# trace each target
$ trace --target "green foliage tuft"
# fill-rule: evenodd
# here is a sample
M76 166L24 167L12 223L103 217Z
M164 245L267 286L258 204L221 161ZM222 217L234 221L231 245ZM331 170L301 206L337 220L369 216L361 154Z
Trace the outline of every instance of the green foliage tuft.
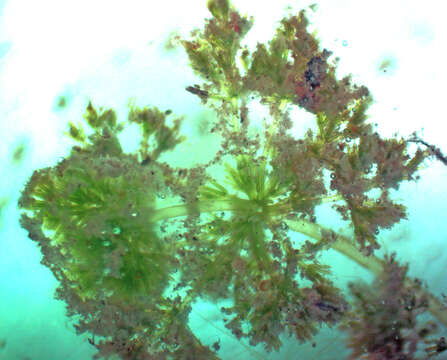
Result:
M140 154L144 160L147 156L154 160L156 159L164 152L172 150L179 144L185 140L185 136L180 136L179 133L182 118L174 119L174 126L168 127L166 124L167 113L160 111L157 107L148 108L150 107L138 108L131 102L129 103L130 109L128 119L129 123L135 123L139 125L143 136L141 143ZM152 150L149 149L149 144L150 138L153 138L155 143Z

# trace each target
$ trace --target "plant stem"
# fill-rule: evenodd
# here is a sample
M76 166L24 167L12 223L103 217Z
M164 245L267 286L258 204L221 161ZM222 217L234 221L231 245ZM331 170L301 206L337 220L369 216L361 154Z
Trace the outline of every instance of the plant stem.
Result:
M156 208L154 211L154 215L151 219L152 222L157 222L159 221L182 216L186 216L192 212L192 208L197 209L195 213L203 213L223 211L242 211L240 205L241 202L247 202L248 207L253 206L253 202L249 200L238 198L234 196L230 199L216 200L202 200L196 203L191 207L186 204L182 204L161 208ZM291 206L286 202L282 202L266 206L265 209L274 215L285 215L291 211ZM321 203L326 203L344 199L339 195L332 195L321 199Z
M371 272L376 276L381 273L385 262L373 255L367 256L363 255L355 246L353 241L347 237L340 234L336 234L336 240L331 247L341 253ZM433 295L425 289L420 286L414 286L417 281L407 278L405 282L407 286L415 288L418 296L422 296L428 298L428 309L432 315L440 321L443 325L447 326L447 314L446 307ZM322 239L322 230L331 231L331 230L322 226L303 220L296 221L286 220L286 222L290 229L304 234L318 241Z
M194 207L196 211L186 205L176 205L164 208L156 209L154 215L151 219L152 222L157 222L159 221L177 217L186 216L192 212L201 213L213 212L222 211L237 211L238 209L234 201L230 200L214 200L212 201L199 201Z
M223 211L244 212L251 208L253 208L254 204L253 200L250 200L233 197L232 199L218 200L203 200L193 204L193 206L183 205L176 205L168 207L155 209L154 215L151 219L152 222L155 222L172 218L189 215L192 213L197 214ZM280 202L262 207L260 205L258 210L268 212L270 215L275 216L285 214L291 211L291 205L287 202ZM242 205L246 202L246 206Z
M384 265L384 261L374 256L366 256L359 251L355 246L353 241L347 237L334 232L337 240L332 244L332 248L349 258L370 271L376 276L380 274ZM294 231L299 232L312 238L318 241L322 240L322 232L325 231L332 231L332 230L311 222L299 219L301 220L286 220L287 225Z

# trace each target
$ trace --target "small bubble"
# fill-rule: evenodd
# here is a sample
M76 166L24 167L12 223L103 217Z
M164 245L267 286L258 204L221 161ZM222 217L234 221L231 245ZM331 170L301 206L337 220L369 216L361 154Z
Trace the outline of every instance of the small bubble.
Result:
M346 140L347 143L350 143L352 139L349 137L347 137Z
M331 179L335 179L336 178L336 174L334 173L333 173L330 175Z
M282 222L281 225L281 229L284 230L288 230L289 229L288 225L284 222Z
M343 40L342 43L342 44L345 48L348 44L347 40Z
M113 230L113 234L117 235L121 234L122 230L120 227L115 227Z

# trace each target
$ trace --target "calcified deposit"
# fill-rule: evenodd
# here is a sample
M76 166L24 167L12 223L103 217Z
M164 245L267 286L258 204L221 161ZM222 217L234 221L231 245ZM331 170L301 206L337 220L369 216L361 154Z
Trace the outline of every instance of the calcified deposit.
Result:
M428 357L445 351L445 339L433 336L437 324L419 321L417 316L428 311L443 324L447 323L444 307L418 280L406 277L408 265L400 265L392 255L382 258L376 257L378 231L391 228L407 216L405 206L390 199L390 189L398 189L401 182L418 180L416 173L428 156L446 162L440 150L415 136L410 139L382 138L367 120L366 112L373 99L366 87L353 85L349 77L335 78L336 62L329 63L330 51L319 47L318 41L307 30L308 22L304 12L283 19L272 40L251 52L240 43L255 21L242 15L225 0L212 0L207 4L212 16L201 30L194 31L189 39L180 39L195 73L204 81L201 85L188 86L186 90L216 112L217 119L209 130L221 137L221 147L209 163L182 169L160 160L160 154L173 151L185 139L181 132L181 118L168 110L130 105L127 122L119 122L113 109L96 108L90 101L81 124L70 123L67 133L76 143L70 154L55 166L36 170L24 188L18 205L24 210L20 222L43 252L43 262L60 282L55 296L67 303L68 316L76 318L76 332L91 334L90 342L97 350L96 359L116 355L123 359L219 359L219 344L205 347L187 325L192 303L199 298L215 301L229 299L232 305L222 308L227 327L237 339L247 338L251 345L262 344L268 352L279 350L282 345L280 334L288 334L301 342L310 341L324 323L347 332L353 359L415 359L417 349L424 349ZM330 264L319 263L318 256L332 247L372 272L377 279L371 284L351 283L349 297L329 280ZM319 225L314 208L328 201L355 232L351 240ZM288 112L297 106L313 114L319 131L308 131L299 138L290 131L293 124ZM271 117L260 135L250 135L251 122L247 104L255 98L269 108ZM124 153L118 136L128 123L137 124L141 132L140 148L134 153ZM227 178L222 182L210 175L209 167L224 169ZM292 232L304 233L308 240L300 243L290 239ZM421 146L411 157L408 151L410 141ZM329 186L323 182L323 170L331 173ZM377 196L368 195L375 188Z

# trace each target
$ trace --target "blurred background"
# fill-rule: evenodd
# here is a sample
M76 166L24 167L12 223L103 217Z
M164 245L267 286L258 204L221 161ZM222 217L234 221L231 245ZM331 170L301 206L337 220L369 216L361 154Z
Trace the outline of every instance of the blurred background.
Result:
M191 30L203 27L205 18L210 17L205 0L124 1L86 0L10 0L0 2L0 360L90 360L95 351L84 336L77 336L65 314L64 303L54 300L53 294L57 284L50 271L40 264L41 254L36 245L19 226L17 200L26 181L35 169L54 165L67 154L73 143L63 135L69 121L80 121L90 99L95 106L113 107L122 121L126 119L128 101L132 97L138 105L153 105L185 118L182 130L188 137L179 150L188 158L168 154L165 158L175 165L187 166L210 159L217 145L216 138L209 134L209 122L216 114L201 105L198 98L185 91L185 87L203 82L189 69L186 54L176 41L177 34L187 38ZM405 138L414 131L419 131L424 140L447 152L445 136L446 116L444 111L447 75L445 64L445 47L447 30L442 1L378 0L273 1L239 0L232 2L241 13L254 17L255 23L243 43L253 50L258 42L266 43L274 34L278 23L288 12L305 8L322 47L333 51L333 57L339 57L338 77L352 73L354 82L369 87L375 101L369 113L380 134L386 138L396 134ZM409 219L379 235L386 251L397 251L399 261L410 262L410 275L420 277L435 294L447 293L447 279L445 274L447 235L445 224L447 217L447 167L436 161L428 161L419 182L405 183L392 195L408 207ZM261 348L249 349L245 343L234 340L223 324L219 311L220 304L196 303L190 318L190 325L203 342L210 345L220 339L222 359L345 359L348 353L343 344L343 336L335 330L323 329L315 341L315 348L310 344L300 345L284 337L284 346L280 353L265 354ZM343 287L347 282L369 276L339 254L328 253L324 260L334 266L333 279ZM314 127L312 116L298 109L290 109L298 138L309 127ZM344 226L328 206L318 210L318 221L338 229ZM260 123L269 111L254 100L250 105L250 116ZM130 152L139 145L132 128L123 135L124 148Z

